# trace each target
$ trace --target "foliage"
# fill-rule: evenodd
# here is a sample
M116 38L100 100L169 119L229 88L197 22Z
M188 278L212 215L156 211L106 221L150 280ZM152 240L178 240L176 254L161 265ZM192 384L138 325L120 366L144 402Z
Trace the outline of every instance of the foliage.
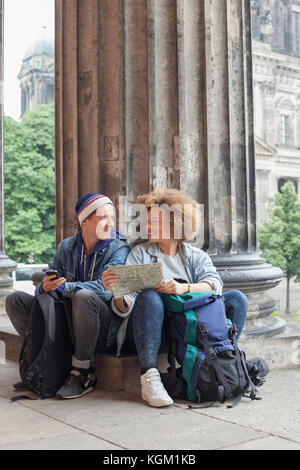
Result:
M7 255L12 259L18 262L48 263L55 250L55 141L54 118L54 104L49 105L42 105L36 110L26 112L20 123L9 117L4 117L4 142L5 200L5 247Z
M265 258L273 265L280 267L283 271L288 280L295 277L296 282L300 282L300 202L296 193L294 186L291 182L287 182L281 189L281 193L277 193L275 197L275 204L268 208L269 219L265 221L258 229L259 243Z

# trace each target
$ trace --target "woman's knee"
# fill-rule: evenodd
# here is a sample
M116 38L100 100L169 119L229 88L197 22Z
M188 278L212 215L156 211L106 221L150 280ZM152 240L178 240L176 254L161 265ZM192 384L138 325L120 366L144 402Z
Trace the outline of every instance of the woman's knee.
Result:
M223 293L223 295L225 299L225 303L235 308L235 307L239 307L241 310L241 308L247 312L248 308L248 300L245 294L244 294L240 291L236 289L234 289Z
M164 305L160 295L154 290L152 289L147 289L138 294L136 301L137 302L139 306L140 305L152 307L153 309L161 311L164 311Z

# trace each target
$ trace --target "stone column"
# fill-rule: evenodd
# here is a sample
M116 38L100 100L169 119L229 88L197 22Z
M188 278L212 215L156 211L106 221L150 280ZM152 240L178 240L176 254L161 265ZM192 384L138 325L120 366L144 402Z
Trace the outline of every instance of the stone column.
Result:
M279 50L283 50L284 48L284 33L285 35L284 28L283 6L281 0L276 0L275 3L274 7L275 17L275 47L279 49Z
M3 307L3 303L6 296L13 291L13 284L12 273L18 265L5 254L5 230L4 207L4 166L3 143L3 82L4 78L3 67L4 56L3 53L4 39L3 35L4 31L3 26L3 20L4 16L3 7L3 0L0 0L0 307Z
M225 290L238 288L248 295L249 305L248 322L246 328L247 333L269 335L280 332L285 326L284 322L269 316L275 310L275 300L265 293L271 288L276 286L282 278L281 270L268 264L259 255L257 249L255 179L255 159L253 125L253 100L250 2L246 0L232 0L228 2L219 2L212 0L204 2L205 35L206 97L207 106L206 111L208 182L208 201L207 216L209 231L209 245L208 250L223 280Z
M239 288L249 296L250 309L247 329L249 333L269 335L284 329L284 324L270 316L275 307L275 301L264 292L280 283L282 271L270 265L257 252L255 193L255 161L253 127L252 59L251 50L251 9L249 0L136 0L56 0L56 68L57 202L57 228L58 240L75 231L74 216L74 202L83 191L102 191L117 201L119 195L127 195L130 202L139 194L160 185L182 188L204 205L204 249L212 256L227 289Z
M76 200L86 192L98 192L100 179L99 166L99 81L98 73L99 61L99 43L98 0L56 0L56 44L55 48L56 98L56 184L57 188L56 201L56 222L57 242L68 236L72 235L77 231L78 225L74 209Z
M287 38L287 48L289 52L294 53L295 53L295 18L292 7L291 0L289 0L288 4L287 13L287 30L286 34Z

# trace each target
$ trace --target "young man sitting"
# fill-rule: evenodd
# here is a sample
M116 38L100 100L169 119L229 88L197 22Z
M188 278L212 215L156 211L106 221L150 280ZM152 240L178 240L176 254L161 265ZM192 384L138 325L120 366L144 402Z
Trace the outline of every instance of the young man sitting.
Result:
M49 269L57 271L59 278L55 280L55 276L45 276L36 291L37 295L57 290L61 295L70 299L72 310L72 319L75 344L75 350L70 367L70 374L56 395L58 398L67 399L79 397L93 390L98 380L90 368L95 352L102 352L114 349L115 337L110 330L112 314L111 305L112 294L110 290L105 289L102 283L102 273L107 269L108 265L124 265L130 249L125 241L120 239L118 233L114 231L115 215L115 209L113 203L108 197L90 192L78 200L75 208L81 228L77 235L66 239L60 243L52 261L49 265ZM15 291L6 298L6 311L13 325L21 337L25 337L28 325L30 312L34 296L21 291ZM15 388L22 389L23 385L19 382Z

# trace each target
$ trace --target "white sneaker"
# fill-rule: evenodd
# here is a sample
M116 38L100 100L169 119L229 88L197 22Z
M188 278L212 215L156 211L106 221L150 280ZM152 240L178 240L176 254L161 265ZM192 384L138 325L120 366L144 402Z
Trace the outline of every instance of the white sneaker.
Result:
M154 368L149 368L146 373L141 376L141 386L142 398L150 405L154 407L158 407L167 406L173 404L173 400L168 394L163 385L161 379L158 369Z

